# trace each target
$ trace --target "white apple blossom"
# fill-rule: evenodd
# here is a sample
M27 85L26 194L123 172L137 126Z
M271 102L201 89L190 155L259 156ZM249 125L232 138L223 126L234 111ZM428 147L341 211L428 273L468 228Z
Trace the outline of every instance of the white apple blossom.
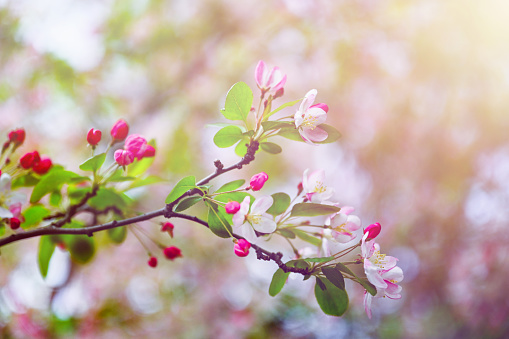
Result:
M324 185L325 174L324 170L316 170L312 172L308 175L309 169L306 169L303 174L302 186L308 200L314 203L321 203L332 197L334 192L333 188Z
M328 107L326 104L321 103L313 105L317 93L317 89L311 89L305 96L298 110L294 115L295 125L304 141L310 144L315 144L313 143L323 141L328 138L328 133L318 126L324 123L327 117Z
M274 220L273 216L265 212L273 205L273 198L270 196L262 196L256 199L251 207L249 212L250 197L246 196L240 206L240 209L233 215L233 227L235 232L239 232L245 239L251 243L255 243L257 239L255 231L263 233L273 233L276 229L276 223Z

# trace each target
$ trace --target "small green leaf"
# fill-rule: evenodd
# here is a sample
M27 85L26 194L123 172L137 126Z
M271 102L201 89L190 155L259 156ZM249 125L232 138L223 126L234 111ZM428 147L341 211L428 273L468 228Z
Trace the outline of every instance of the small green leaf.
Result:
M287 238L291 239L295 239L296 237L295 233L292 230L288 229L282 228L278 230L281 235Z
M240 203L243 201L246 196L250 196L251 198L251 202L255 201L254 200L254 197L250 195L250 194L246 192L240 191L241 192L237 192L227 193L221 194L215 197L215 200L226 203L230 201L236 201Z
M304 258L303 260L307 261L308 262L314 262L319 263L331 261L335 259L333 256L329 256L331 257L312 258Z
M129 186L129 190L134 188L155 184L160 183L165 181L166 180L155 175L149 175L148 177L141 179L137 179Z
M216 133L213 140L216 145L221 148L226 148L232 146L236 143L243 138L243 134L241 130L238 126L231 125L223 128Z
M337 263L336 266L337 269L341 271L351 275L355 277L357 277L347 266L342 263Z
M328 266L324 267L321 268L322 272L329 281L337 287L343 290L345 289L345 285L344 278L340 271L338 269Z
M283 109L287 107L293 106L294 105L302 100L303 99L297 99L299 100L292 101L284 104L280 106L276 109L268 114L264 117L265 121L269 117Z
M243 82L238 82L232 86L228 92L225 103L225 108L221 110L224 117L230 120L241 120L245 122L250 111L252 105L253 99L253 94L251 90L247 84Z
M247 152L247 145L249 141L249 139L245 138L243 138L237 145L235 148L235 152L238 156L243 157Z
M274 143L270 142L263 142L261 143L260 144L260 148L264 151L271 154L277 154L282 152L282 148L278 145Z
M115 206L122 210L127 207L127 196L123 193L115 191L113 188L102 188L97 191L95 196L88 200L88 204L92 207L98 210L103 210L111 206Z
M57 191L53 191L50 195L50 199L49 201L50 205L56 207L60 204L62 199L62 195L60 191L58 189Z
M125 176L125 172L122 168L119 168L108 178L108 182L118 182L131 181L136 179L136 177L130 176Z
M187 176L189 177L185 177L178 182L167 197L165 201L166 204L170 204L181 196L186 192L191 189L197 188L196 187L196 180L194 176Z
M147 157L145 158L140 159L142 160L137 160L133 163L128 166L127 167L127 175L130 177L136 177L146 172L148 169L152 164L155 159L155 157Z
M272 197L274 201L272 205L266 212L274 216L280 215L286 211L290 205L291 201L291 198L285 193L280 192L272 194Z
M49 193L60 189L63 184L76 183L91 179L79 175L70 171L64 171L61 167L57 167L52 169L45 175L41 179L36 185L33 190L30 199L30 203L35 203L39 201L42 197Z
M175 209L176 212L180 212L185 210L189 208L203 199L203 197L201 196L192 196L184 199L179 202Z
M274 297L275 296L281 291L285 284L290 272L286 272L286 273L280 268L278 268L274 274L271 281L269 288L269 295Z
M323 312L326 314L334 316L340 316L344 314L348 307L349 302L347 293L343 290L337 287L326 279L321 278L317 277L315 287L315 296L318 303Z
M91 171L95 172L99 169L100 169L104 162L106 157L106 153L100 153L86 160L86 161L79 165L79 168L84 171Z
M110 229L106 232L111 241L116 244L121 244L126 239L127 233L126 227L118 227Z
M286 128L295 128L295 124L293 122L281 121L266 121L261 123L262 126L264 131L277 130L277 129Z
M31 172L28 172L28 173L20 177L13 179L11 187L13 190L19 187L29 187L34 186L39 182L39 178L35 177Z
M241 187L245 182L245 180L243 179L239 179L225 184L220 187L215 193L218 193L232 191L237 189Z
M209 206L208 221L209 227L212 232L216 235L223 238L229 238L232 231L232 229L230 225L224 216L218 210L217 205L209 203L206 204Z
M55 249L55 243L52 241L50 236L41 236L39 241L38 254L38 264L40 272L42 277L45 278L47 274L51 257Z
M71 258L76 262L81 264L85 264L91 260L95 253L95 244L92 237L89 237L85 235L68 235L64 237L64 241L71 255Z
M37 226L44 218L50 215L50 211L48 209L41 205L34 205L29 207L23 212L23 216L25 220L21 225L22 229L27 229L33 226Z
M310 217L333 214L341 210L340 208L335 206L312 203L299 203L294 205L291 212L291 217L296 217L305 216Z
M317 246L321 246L321 239L315 237L308 234L308 233L301 230L295 229L293 229L293 231L296 235L298 237L303 240L312 244L313 245Z
M365 278L357 278L357 280L370 294L374 296L377 294L377 290L376 287Z
M288 128L283 128L276 134L278 135L286 138L291 140L304 142L304 141L299 132L295 127L286 127Z
M318 127L322 129L328 133L328 137L324 141L318 142L315 143L322 144L331 143L336 141L337 140L341 137L341 133L334 127L330 125L326 124L322 124L318 126Z

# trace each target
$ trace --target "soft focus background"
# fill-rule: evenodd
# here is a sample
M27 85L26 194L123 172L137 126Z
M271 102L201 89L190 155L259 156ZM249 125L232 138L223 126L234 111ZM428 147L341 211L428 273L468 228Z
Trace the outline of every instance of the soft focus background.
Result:
M502 0L471 1L467 0L366 0L348 1L276 0L272 1L196 0L89 0L0 0L0 127L3 139L11 128L23 127L28 131L24 151L38 150L74 171L89 154L84 136L92 126L107 133L118 117L128 120L132 131L157 140L158 150L152 172L168 179L168 183L139 192L141 212L161 206L173 183L186 174L201 177L213 170L212 161L218 157L228 164L238 160L231 149L218 149L211 141L217 128L204 125L224 121L219 112L230 85L243 80L255 90L254 68L260 58L289 75L281 103L301 98L311 87L318 90L317 100L329 105L328 121L344 134L338 143L316 147L281 139L283 155L260 154L255 164L231 176L245 179L263 169L270 175L264 194L285 190L292 195L304 169L323 168L339 202L354 206L364 225L379 221L384 227L379 239L383 252L399 257L405 276L402 300L378 300L372 321L363 312L361 287L349 285L351 307L342 319L323 315L313 297L313 283L295 276L275 299L266 293L276 265L256 260L253 253L244 260L233 255L231 242L217 238L197 224L176 221L175 237L164 242L181 247L185 257L174 262L161 260L158 269L148 268L146 252L131 234L123 245L103 247L89 266L71 266L65 251L53 257L47 282L41 281L36 264L37 239L3 247L0 259L0 338L123 338L127 337L162 338L500 338L509 336L509 300L506 287L509 276L508 218L509 210L509 2ZM157 235L159 219L139 226Z

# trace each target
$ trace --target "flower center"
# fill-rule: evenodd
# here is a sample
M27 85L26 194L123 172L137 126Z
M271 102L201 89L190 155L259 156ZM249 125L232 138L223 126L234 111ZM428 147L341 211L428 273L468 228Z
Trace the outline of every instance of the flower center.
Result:
M370 261L374 264L378 266L382 269L384 269L385 261L386 254L381 254L380 251L375 251L371 257L370 256Z
M316 128L316 123L317 117L312 116L308 114L307 117L304 118L304 115L303 117L304 119L301 125L300 126L300 127L305 128L309 128L312 130Z
M316 182L315 188L314 188L313 192L319 193L323 193L325 192L327 187L322 184L324 183L320 182Z
M248 214L246 217L247 221L251 224L259 224L261 221L261 215L257 214Z

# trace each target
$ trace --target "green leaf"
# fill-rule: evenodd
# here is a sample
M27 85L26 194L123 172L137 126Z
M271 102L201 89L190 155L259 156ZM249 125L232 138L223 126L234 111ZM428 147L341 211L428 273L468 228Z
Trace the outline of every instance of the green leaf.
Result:
M278 145L274 143L270 142L263 142L261 143L260 144L260 148L264 151L271 154L277 154L282 152L282 148Z
M247 84L243 82L238 82L234 84L228 92L225 103L225 108L221 110L224 117L230 120L241 120L245 122L250 111L252 105L253 99L253 94L251 90Z
M351 275L355 277L357 277L347 266L342 263L337 263L336 266L337 269L341 271Z
M177 199L189 190L196 188L196 180L194 176L187 176L189 177L185 177L178 182L167 197L165 201L166 205L167 204L171 203Z
M70 171L66 171L58 167L51 170L44 176L41 179L36 185L33 190L30 199L30 203L35 203L39 201L42 197L51 192L61 189L62 185L65 184L80 182L91 179L79 175Z
M129 198L123 193L115 191L113 188L102 188L97 191L95 196L88 200L88 204L92 207L98 210L103 210L111 206L115 206L121 210L127 208L127 202Z
M304 141L297 129L294 127L286 127L288 128L283 128L275 135L278 135L286 138L291 140L304 142Z
M209 206L208 221L209 227L212 232L216 235L223 238L229 238L232 231L232 229L230 225L226 219L218 210L217 205L209 203L206 204Z
M50 205L56 207L60 204L62 199L62 195L60 191L58 190L56 191L51 192L49 201Z
M23 216L25 220L21 225L22 228L25 229L29 228L33 226L37 226L44 218L50 215L50 211L48 209L41 205L33 205L28 208L23 212Z
M155 159L155 157L149 157L147 158L142 158L141 160L137 160L133 163L128 166L127 167L127 175L131 177L136 177L146 172L149 167L151 166Z
M321 246L321 239L315 237L308 234L308 233L301 230L295 229L293 229L293 231L296 235L298 237L302 240L303 240L312 244L313 245L317 246Z
M89 237L85 235L68 235L64 237L64 241L71 255L71 258L76 262L81 264L85 264L91 260L95 253L95 244L92 237Z
M240 203L243 201L246 196L250 196L251 198L251 202L255 201L254 200L254 197L248 193L244 191L239 192L225 193L217 196L216 195L215 200L226 203L230 201L230 200L239 202Z
M243 179L239 179L225 184L220 187L215 193L218 193L232 191L237 189L241 187L245 182L245 180Z
M341 210L340 208L335 206L312 203L299 203L294 205L291 212L291 216L294 217L306 216L311 217L316 216L327 215L335 213Z
M334 127L330 125L326 124L322 124L318 126L318 127L322 129L328 133L328 137L324 141L318 142L315 143L322 144L331 143L336 141L337 140L341 137L341 133Z
M302 100L302 98L300 99L286 103L280 106L276 109L268 114L264 117L265 121L269 117L283 109L287 107L293 106L294 105Z
M337 287L326 279L321 278L317 277L315 287L315 296L318 303L323 312L326 314L334 316L340 316L344 314L348 307L349 302L347 293L343 290Z
M38 252L38 264L40 272L44 279L47 275L47 274L51 257L54 252L55 248L55 244L50 236L41 236L39 241Z
M79 168L84 171L91 171L95 172L99 169L100 169L104 162L106 157L106 153L100 153L86 160L86 161L79 165Z
M108 236L111 241L116 244L121 244L126 239L127 233L126 227L117 227L108 230L107 233Z
M130 176L124 176L125 172L122 168L118 168L108 179L108 182L118 182L131 181L136 179L136 177Z
M311 258L304 258L303 260L307 261L308 262L314 262L318 263L331 261L335 259L333 256L331 256L329 257Z
M138 179L131 184L128 189L130 190L131 189L148 185L155 184L166 181L166 180L155 175L150 175L147 177L142 179Z
M179 202L175 209L176 212L180 212L185 210L189 208L203 199L203 197L201 196L192 196L184 199Z
M274 297L275 296L281 291L285 284L290 272L286 272L286 273L280 268L278 268L274 274L271 281L269 288L269 295Z
M19 187L29 187L34 186L39 182L39 178L35 177L31 172L28 172L28 173L20 177L16 178L12 181L11 189L13 190Z
M226 148L232 146L236 143L243 138L243 134L241 130L238 126L231 125L223 128L216 133L213 140L216 145L221 148Z
M280 215L286 211L290 205L291 201L291 198L285 193L280 192L272 194L272 197L274 201L272 205L266 212L274 216Z
M295 239L296 237L295 233L292 230L288 229L282 228L278 230L281 235L287 238L291 239Z
M243 138L237 145L235 148L235 152L238 156L243 157L247 152L247 144L249 143L249 139L245 138Z
M273 130L284 128L291 128L295 129L295 126L293 122L281 121L266 121L261 123L262 126L264 131L268 131Z
M370 294L374 296L377 294L377 290L375 286L369 282L366 278L357 278L357 280Z
M322 267L322 272L329 281L337 287L343 290L345 289L345 283L344 278L341 272L337 269L333 267L327 266L326 267Z

